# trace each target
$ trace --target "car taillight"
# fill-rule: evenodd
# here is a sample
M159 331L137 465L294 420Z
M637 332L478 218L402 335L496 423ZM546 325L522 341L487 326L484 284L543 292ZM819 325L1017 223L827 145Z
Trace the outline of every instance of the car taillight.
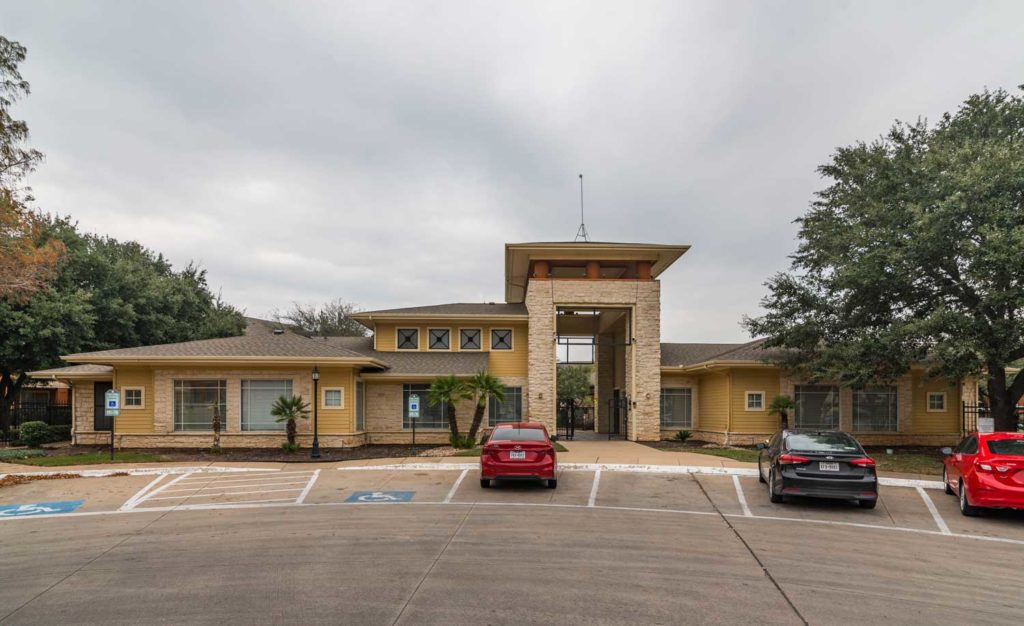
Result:
M990 464L982 462L975 462L975 466L978 471L992 472L993 468Z
M861 467L875 467L876 463L873 459L868 457L849 460L848 463L851 465Z
M783 454L779 456L778 460L780 464L801 464L810 462L808 458L796 455L787 454Z

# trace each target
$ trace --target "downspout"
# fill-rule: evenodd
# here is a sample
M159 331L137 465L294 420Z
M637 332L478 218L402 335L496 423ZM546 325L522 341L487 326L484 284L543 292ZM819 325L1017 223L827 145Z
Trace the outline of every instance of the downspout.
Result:
M730 442L730 437L732 426L733 400L732 385L733 379L732 370L729 370L727 377L727 396L728 400L727 405L727 421L725 439L724 445L728 446Z

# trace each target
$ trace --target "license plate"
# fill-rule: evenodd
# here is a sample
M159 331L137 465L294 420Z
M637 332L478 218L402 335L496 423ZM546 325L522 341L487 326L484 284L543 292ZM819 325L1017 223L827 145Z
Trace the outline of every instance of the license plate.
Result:
M511 451L509 455L510 460L525 460L526 456L526 451Z
M819 462L819 471L830 471L839 472L839 462Z

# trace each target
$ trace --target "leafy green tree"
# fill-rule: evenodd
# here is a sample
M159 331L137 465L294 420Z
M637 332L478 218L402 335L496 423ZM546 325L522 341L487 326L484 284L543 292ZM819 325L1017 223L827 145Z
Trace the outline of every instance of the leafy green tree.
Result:
M287 442L285 448L291 451L296 450L297 419L309 419L310 405L302 399L302 395L287 396L281 395L272 406L270 412L276 419L276 423L285 423Z
M505 388L500 379L485 371L480 371L467 381L466 385L475 402L474 415L468 437L475 442L482 421L489 397L498 402L504 402Z
M453 375L434 378L428 390L427 399L431 406L441 406L445 409L453 442L459 439L460 435L456 414L456 408L458 401L473 397L466 384Z
M557 372L556 389L558 400L565 402L570 412L569 419L574 418L576 409L583 406L585 400L591 397L592 366L587 365L567 365L559 367Z
M296 303L285 313L274 312L274 317L276 321L293 326L303 333L310 336L354 336L359 337L367 335L367 328L350 317L359 310L355 305L336 299L321 306L307 305Z
M767 314L745 322L751 333L768 336L768 347L784 347L782 364L813 377L835 379L850 387L895 379L916 362L927 362L930 374L957 379L985 375L997 430L1013 430L1013 409L1024 392L1024 372L1007 379L1006 366L1024 356L1024 99L1000 90L970 96L954 114L945 114L935 125L896 123L887 135L875 141L839 148L828 163L818 169L831 183L818 194L809 212L798 221L800 242L789 272L778 274L767 283L770 293L762 302Z

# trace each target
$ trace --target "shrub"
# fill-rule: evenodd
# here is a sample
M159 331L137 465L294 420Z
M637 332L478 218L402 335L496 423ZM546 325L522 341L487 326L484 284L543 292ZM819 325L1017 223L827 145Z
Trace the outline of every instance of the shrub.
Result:
M450 446L461 449L471 449L475 447L475 439L469 436L455 435L449 436Z
M30 448L39 448L43 443L47 443L51 441L52 433L49 425L44 422L38 421L30 421L22 424L19 429L19 438L22 443Z
M690 438L692 433L688 430L680 430L674 435L674 439L681 442L685 442Z
M67 441L71 439L71 425L51 425L49 428L51 437L49 442Z
M285 441L287 442L283 442L281 446L284 451L290 453L294 453L298 451L300 447L298 443L292 443Z
M45 451L36 449L5 449L0 451L0 460L7 459L21 459L45 456L48 454Z

